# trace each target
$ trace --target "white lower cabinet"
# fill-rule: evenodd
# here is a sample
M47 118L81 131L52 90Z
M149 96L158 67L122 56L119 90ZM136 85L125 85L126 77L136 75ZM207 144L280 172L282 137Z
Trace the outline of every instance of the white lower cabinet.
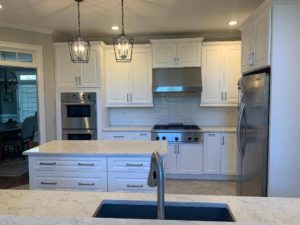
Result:
M147 182L148 174L150 167L150 157L82 157L73 157L63 156L59 157L43 156L39 157L35 156L29 156L29 165L30 189L61 190L79 190L119 192L121 191L128 192L153 192L157 189L155 188L148 187Z
M167 156L165 160L165 173L168 174L202 174L202 164L203 146L200 142L196 144L169 144L168 147L168 152Z
M236 175L237 155L237 142L235 133L204 133L204 140L203 163L203 173L206 174L235 175Z

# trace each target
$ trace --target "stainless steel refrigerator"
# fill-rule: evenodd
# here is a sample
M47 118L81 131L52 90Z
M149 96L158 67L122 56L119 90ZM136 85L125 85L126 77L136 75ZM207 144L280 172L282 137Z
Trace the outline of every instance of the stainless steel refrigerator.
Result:
M239 152L238 175L238 191L241 196L267 196L268 164L268 148L269 114L269 91L270 75L267 73L259 73L257 74L247 75L242 77L239 83L239 87L242 95L239 106L237 129L238 148Z

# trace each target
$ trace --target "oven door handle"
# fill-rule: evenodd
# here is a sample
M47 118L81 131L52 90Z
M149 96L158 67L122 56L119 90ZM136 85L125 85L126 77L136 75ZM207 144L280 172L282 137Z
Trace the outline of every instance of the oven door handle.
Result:
M66 106L70 105L71 106L76 105L80 105L85 106L86 105L91 106L95 104L96 103L62 103Z
M75 131L63 131L64 134L93 134L96 132L92 131L77 131L79 132Z

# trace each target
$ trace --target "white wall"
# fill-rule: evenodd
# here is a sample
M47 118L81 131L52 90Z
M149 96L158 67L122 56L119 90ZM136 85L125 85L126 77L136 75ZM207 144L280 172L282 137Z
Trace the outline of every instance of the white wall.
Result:
M14 42L27 44L38 45L42 46L43 50L44 73L45 93L45 106L46 116L45 114L46 122L46 140L49 141L55 139L56 135L55 118L56 120L55 113L55 84L54 61L54 51L52 41L52 36L50 35L42 34L34 32L25 31L9 28L0 27L0 41Z
M111 108L108 113L109 121L109 126L144 126L142 125L150 126L157 124L180 122L188 124L197 124L201 126L236 126L237 108L207 108L199 107L200 103L200 96L196 94L180 94L165 94L158 96L159 95L154 96L154 108Z

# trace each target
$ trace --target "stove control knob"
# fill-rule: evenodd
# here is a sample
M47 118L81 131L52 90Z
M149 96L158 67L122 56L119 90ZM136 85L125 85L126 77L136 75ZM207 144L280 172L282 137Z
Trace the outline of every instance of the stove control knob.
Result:
M157 140L161 139L157 136L156 139Z
M190 137L188 137L188 140L191 141L193 139Z
M166 140L166 137L164 136L163 135L162 140Z
M194 140L197 141L198 141L198 137L195 137Z
M175 137L175 141L178 141L180 139L177 137Z

